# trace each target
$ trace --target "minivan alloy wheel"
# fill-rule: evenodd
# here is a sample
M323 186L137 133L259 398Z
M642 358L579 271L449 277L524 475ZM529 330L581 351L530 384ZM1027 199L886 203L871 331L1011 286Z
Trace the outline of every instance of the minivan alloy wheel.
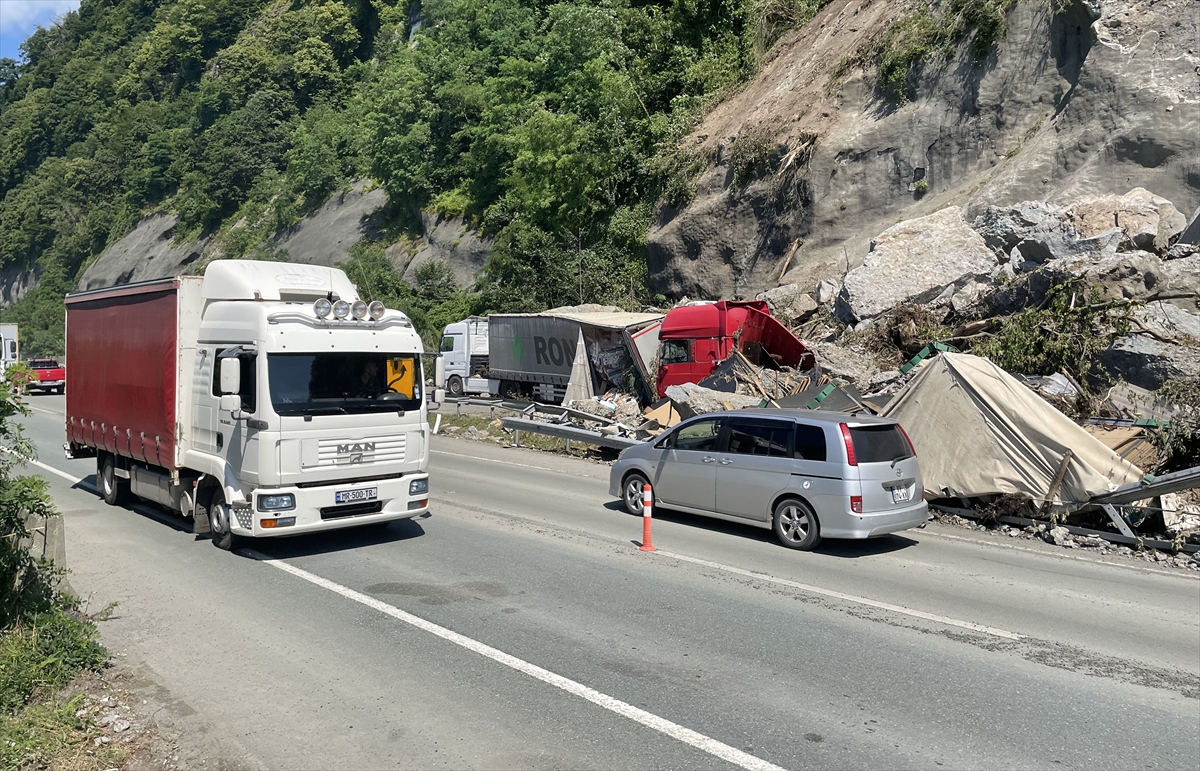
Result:
M786 546L797 549L808 550L814 548L820 539L818 522L810 507L802 501L792 499L783 501L777 505L774 514L774 530L779 540Z
M643 513L643 490L648 481L645 477L638 473L635 473L628 476L625 481L624 500L627 512L636 515Z

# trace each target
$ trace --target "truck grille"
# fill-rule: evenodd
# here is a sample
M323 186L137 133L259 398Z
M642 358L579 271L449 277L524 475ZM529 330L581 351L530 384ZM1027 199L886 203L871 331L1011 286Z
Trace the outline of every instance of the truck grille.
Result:
M383 505L381 501L370 502L321 508L320 512L322 520L326 520L373 514L381 512Z
M406 449L406 434L399 434L390 436L371 437L360 439L331 438L318 440L315 463L305 464L319 468L344 467L401 462L405 461Z

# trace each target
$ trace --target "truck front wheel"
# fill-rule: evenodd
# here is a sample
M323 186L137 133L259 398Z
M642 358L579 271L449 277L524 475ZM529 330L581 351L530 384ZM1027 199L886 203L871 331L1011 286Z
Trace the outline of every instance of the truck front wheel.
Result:
M447 389L450 395L457 398L462 396L464 392L464 385L461 377L455 375L450 377L447 383Z
M116 506L121 504L127 493L128 481L118 477L115 473L115 463L111 454L103 453L98 460L97 473L97 486L105 502L109 505Z
M208 518L211 541L217 548L228 551L239 545L239 539L232 532L230 521L231 511L221 492L217 490L206 504L199 507L200 513Z

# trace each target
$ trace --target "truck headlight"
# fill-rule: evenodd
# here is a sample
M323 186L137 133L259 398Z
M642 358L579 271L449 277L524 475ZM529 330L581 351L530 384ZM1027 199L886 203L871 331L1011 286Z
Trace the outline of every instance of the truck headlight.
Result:
M428 493L429 487L429 482L428 478L411 480L409 487L409 495L418 495Z
M279 494L277 495L265 495L259 496L257 502L259 511L281 511L295 509L295 498L293 494Z

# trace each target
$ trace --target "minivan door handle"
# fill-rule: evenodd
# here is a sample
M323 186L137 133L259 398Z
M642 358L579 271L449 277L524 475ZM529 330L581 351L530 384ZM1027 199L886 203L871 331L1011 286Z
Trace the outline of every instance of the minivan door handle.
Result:
M725 458L724 458L720 460L720 464L723 465L729 465L733 463L733 461L729 459Z
M715 458L706 456L702 459L704 463L711 463L715 462Z

